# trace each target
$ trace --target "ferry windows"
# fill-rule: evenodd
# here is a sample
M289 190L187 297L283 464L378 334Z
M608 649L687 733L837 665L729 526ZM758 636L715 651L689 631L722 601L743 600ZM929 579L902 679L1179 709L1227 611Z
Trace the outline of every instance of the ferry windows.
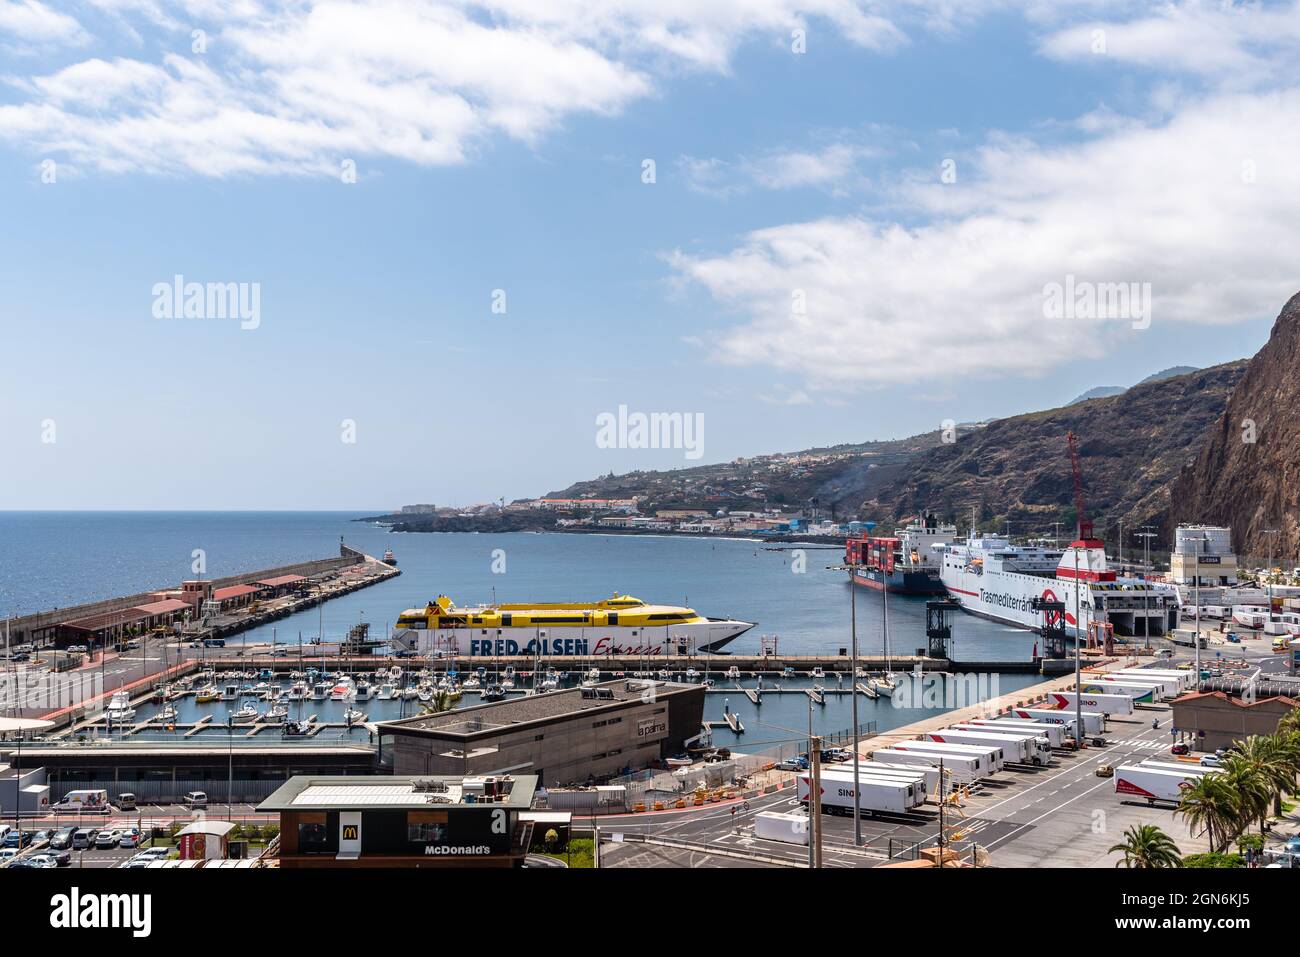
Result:
M512 627L512 613L501 613L501 622L503 627Z
M618 626L619 615L617 612L609 612L607 618L609 626Z

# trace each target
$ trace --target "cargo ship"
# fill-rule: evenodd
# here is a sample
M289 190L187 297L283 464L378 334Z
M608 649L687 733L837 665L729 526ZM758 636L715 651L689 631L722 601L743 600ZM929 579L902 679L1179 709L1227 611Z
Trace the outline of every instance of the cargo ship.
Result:
M499 604L459 607L443 594L423 608L408 609L399 615L392 637L395 648L429 656L566 656L695 654L716 653L755 624L735 619L705 617L686 607L647 603L632 596L617 594L608 599L594 602Z
M884 589L892 593L923 595L942 595L945 590L939 571L939 563L936 547L952 543L956 539L957 529L952 525L940 525L932 514L925 513L918 521L910 523L895 537L873 537L869 534L860 538L847 540L845 548L845 561L852 584L879 590Z

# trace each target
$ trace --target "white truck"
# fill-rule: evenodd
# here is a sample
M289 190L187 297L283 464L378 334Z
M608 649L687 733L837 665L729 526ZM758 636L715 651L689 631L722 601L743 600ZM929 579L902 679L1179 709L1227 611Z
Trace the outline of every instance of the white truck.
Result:
M999 718L975 718L963 723L972 725L993 727L997 729L1017 729L1035 732L1048 738L1050 745L1054 748L1063 748L1066 736L1064 726L1060 724L1021 719L1012 717L1001 717Z
M754 833L756 838L806 846L809 842L809 822L806 814L769 811L762 811L755 815Z
M876 762L864 762L859 765L859 781L869 780L893 780L911 782L918 786L927 798L931 792L931 784L937 789L938 781L937 768L931 776L923 767L890 767L876 764ZM833 769L835 776L846 776L851 782L853 774L852 764Z
M993 733L1035 739L1042 739L1035 742L1039 746L1045 746L1049 756L1052 748L1050 737L1038 730L1013 726L997 727L995 722L983 723L972 721L970 722L960 722L951 726L951 729L976 732L989 731Z
M867 776L860 778L860 793L857 798L857 807L869 816L878 813L907 813L924 803L926 799L923 783ZM852 812L855 800L852 772L836 771L822 774L820 802L824 812L845 814ZM811 774L799 774L798 779L798 799L806 804L810 803Z
M1013 708L1007 713L1018 719L1059 724L1076 737L1074 733L1075 713L1073 709L1064 711L1041 708ZM1085 737L1103 734L1105 716L1102 712L1084 711L1081 715Z
M1076 701L1081 700L1082 709L1118 716L1132 715L1135 711L1133 697L1127 694L1113 693L1085 693L1081 696L1071 691L1055 691L1047 693L1045 706L1057 710L1067 710L1073 712L1076 706Z
M937 773L941 761L945 772L951 782L962 785L970 784L988 774L986 762L976 755L965 755L953 752L928 753L891 747L872 752L872 761L895 766L910 766L924 768L934 768Z
M891 745L891 749L931 755L937 757L946 754L976 758L979 763L977 770L983 775L987 776L1003 769L1004 762L1000 748L989 745L980 745L951 743L947 744L926 740L904 740Z
M979 744L1001 747L1004 762L1025 764L1046 765L1051 759L1051 744L1044 738L999 733L989 730L949 729L925 733L925 739L942 743Z
M1176 802L1180 801L1183 791L1201 776L1189 771L1145 767L1138 765L1127 765L1114 768L1115 793L1145 798L1152 806L1157 800Z
M1081 682L1081 690L1085 693L1120 693L1130 695L1136 703L1156 703L1166 696L1161 686L1150 682L1141 682L1134 680L1090 680L1085 678Z

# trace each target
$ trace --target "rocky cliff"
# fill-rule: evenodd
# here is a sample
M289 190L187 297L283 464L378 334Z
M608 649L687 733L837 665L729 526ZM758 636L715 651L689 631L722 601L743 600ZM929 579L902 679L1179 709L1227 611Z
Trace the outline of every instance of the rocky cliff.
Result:
M1173 486L1170 526L1183 522L1199 522L1231 526L1237 552L1262 558L1268 555L1271 543L1276 560L1300 553L1300 294L1294 295L1282 310L1265 345L1249 362L1224 410L1195 449L1199 449L1193 462L1181 471ZM1277 537L1263 534L1267 529L1279 529Z
M1072 430L1079 437L1086 506L1099 531L1113 543L1121 520L1128 531L1144 524L1166 527L1170 513L1170 486L1223 410L1246 365L1244 360L1131 387L1121 395L1091 399L1064 407L997 420L951 444L930 448L913 456L902 475L878 489L861 506L862 513L886 523L931 508L945 517L965 520L974 506L984 527L1003 529L1009 521L1012 534L1022 535L1051 531L1054 521L1063 523L1062 534L1072 533L1075 519L1072 476L1065 435ZM1134 539L1126 533L1125 546L1131 547Z

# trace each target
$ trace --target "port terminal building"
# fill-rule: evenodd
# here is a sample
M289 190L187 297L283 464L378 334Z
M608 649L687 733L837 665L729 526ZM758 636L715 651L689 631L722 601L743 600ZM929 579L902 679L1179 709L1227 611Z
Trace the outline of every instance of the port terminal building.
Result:
M620 678L590 686L519 697L457 710L378 723L382 759L396 775L473 775L520 772L537 776L545 787L592 783L652 766L685 750L701 733L706 690L703 685Z
M536 775L504 776L294 776L258 806L258 812L278 812L280 823L279 867L284 868L355 867L517 867L523 864L530 844L533 823L526 818L538 784Z

